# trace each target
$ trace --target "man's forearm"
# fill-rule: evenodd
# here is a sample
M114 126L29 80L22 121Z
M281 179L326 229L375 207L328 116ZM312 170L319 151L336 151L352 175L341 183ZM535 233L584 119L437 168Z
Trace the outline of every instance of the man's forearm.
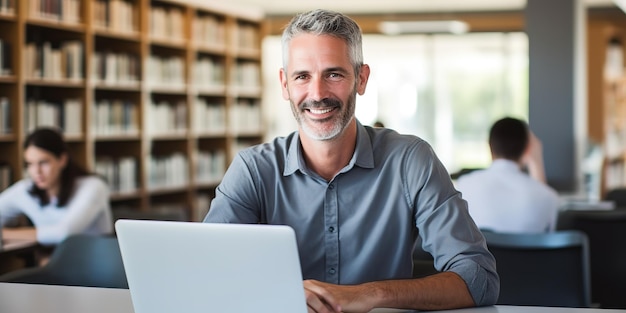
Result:
M475 306L475 304L465 282L460 276L453 272L445 272L418 279L396 280L374 282L365 284L377 290L377 302L376 307L400 308L422 310L436 310L469 307Z

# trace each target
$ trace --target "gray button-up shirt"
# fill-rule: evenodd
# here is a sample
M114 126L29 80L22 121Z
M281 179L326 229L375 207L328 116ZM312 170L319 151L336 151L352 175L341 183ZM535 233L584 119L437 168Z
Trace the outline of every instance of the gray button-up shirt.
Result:
M488 251L483 237L468 214L467 205L453 186L448 173L427 143L416 136L398 134L394 130L364 126L357 122L358 131L356 149L351 161L329 182L307 168L297 132L241 151L233 161L218 188L205 222L246 223L261 223L290 225L296 232L303 277L338 284L357 284L365 282L393 279L412 278L412 249L419 231L423 249L433 255L438 271L454 271L464 279L477 305L489 305L495 303L500 288L493 257Z

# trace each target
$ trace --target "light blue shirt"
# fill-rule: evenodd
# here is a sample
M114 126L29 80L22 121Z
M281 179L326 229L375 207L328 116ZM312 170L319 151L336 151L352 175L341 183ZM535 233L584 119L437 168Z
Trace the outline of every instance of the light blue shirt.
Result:
M555 230L560 200L556 191L546 184L536 180L526 173L522 171L516 162L505 159L495 159L487 169L479 170L463 175L457 181L457 189L461 192L464 199L468 202L470 214L478 227L498 232L519 233L541 233Z
M466 203L454 188L447 172L427 143L416 136L398 134L393 130L363 126L357 122L358 129L356 150L350 162L329 182L306 167L297 132L241 151L236 156L216 190L216 195L204 222L245 223L262 223L288 225L295 229L297 238L303 277L338 284L351 284L392 279L407 279L412 277L412 248L419 232L423 241L423 249L434 256L436 268L440 271L453 271L464 279L477 305L490 305L496 302L499 291L499 283L493 256L488 252L483 236L469 216Z

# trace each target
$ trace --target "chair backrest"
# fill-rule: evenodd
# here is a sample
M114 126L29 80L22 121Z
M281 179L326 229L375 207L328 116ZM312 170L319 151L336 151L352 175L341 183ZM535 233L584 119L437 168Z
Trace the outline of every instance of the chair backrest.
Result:
M114 209L112 214L113 218L113 223L119 219L128 219L151 220L176 221L188 221L189 219L187 212L184 208L174 209L152 209L147 211L143 211L138 209L126 208L122 208L118 209Z
M602 308L626 308L626 297L624 291L626 284L626 210L601 210L585 211L570 210L560 212L557 223L557 229L563 230L570 229L582 231L588 236L590 245L590 255L592 302Z
M578 307L590 307L590 291L588 239L584 233L577 231L567 231L537 234L520 234L491 232L485 231L484 235L489 249L496 259L497 271L500 277L500 295L497 304L516 305Z
M43 267L17 270L6 274L0 277L0 281L8 282L76 286L119 288L128 288L125 271L123 265L118 242L116 237L110 236L72 235L59 244L54 250L48 262Z
M621 209L626 209L626 188L616 188L608 191L605 196L604 199L605 200L614 202L616 208Z

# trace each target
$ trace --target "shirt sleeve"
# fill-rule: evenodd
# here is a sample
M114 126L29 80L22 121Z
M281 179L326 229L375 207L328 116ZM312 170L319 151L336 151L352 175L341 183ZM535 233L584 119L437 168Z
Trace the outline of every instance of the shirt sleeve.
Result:
M447 171L438 159L428 144L423 142L415 146L414 154L408 160L416 161L419 166L415 166L416 162L406 162L405 170L407 185L407 189L411 195L416 195L412 199L415 215L416 226L422 239L422 248L433 256L437 270L455 272L464 280L474 300L475 304L479 306L496 304L499 293L499 278L496 271L495 260L487 248L484 237L473 221L469 214L466 201L462 199L460 194L454 187Z
M27 184L23 181L19 181L8 188L0 194L0 226L4 226L8 224L17 218L22 212L19 204L21 200L27 192Z
M259 207L259 201L253 196L259 194L256 187L251 173L240 152L234 159L228 169L217 188L215 198L211 201L211 205L209 211L203 222L212 223L256 223L261 222Z
M58 244L67 237L73 234L83 233L90 226L91 226L104 209L108 208L109 194L109 190L107 184L101 179L95 176L81 177L77 182L76 189L66 207L67 212L67 216L59 223L37 227L37 238L40 243L46 245Z

